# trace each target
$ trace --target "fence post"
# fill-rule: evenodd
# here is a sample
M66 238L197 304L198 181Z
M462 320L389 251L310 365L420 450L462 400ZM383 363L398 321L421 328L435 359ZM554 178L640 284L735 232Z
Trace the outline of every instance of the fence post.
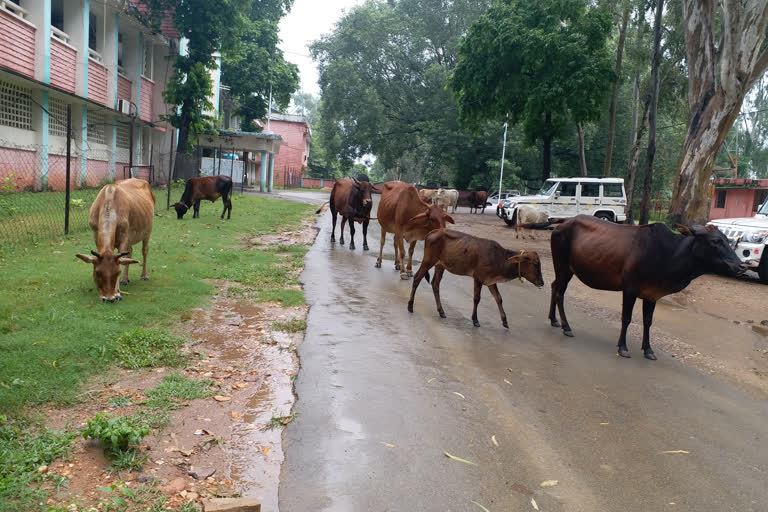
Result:
M167 202L167 210L170 210L171 189L173 178L173 156L175 152L175 130L172 130L171 137L171 148L169 156L169 161L168 182L167 189L168 187Z
M147 180L150 184L151 186L153 183L154 172L153 161L153 154L154 144L150 144L150 156L148 174L148 180Z
M218 165L218 173L219 175L221 174L221 170L222 152L222 145L220 145L219 150L219 155L218 153L219 158Z
M71 170L70 166L71 152L71 104L67 104L67 130L66 153L66 168L65 177L66 181L65 190L65 225L64 227L65 235L68 235L69 229L70 199L70 176Z
M132 178L133 159L134 149L134 124L132 120L130 124L129 145L129 173ZM125 168L123 168L123 179L125 179Z
M233 177L234 161L235 149L233 146L231 156L231 162L230 179L234 178Z
M244 186L247 173L248 165L248 158L249 154L248 151L244 151L244 157L243 174L241 180L241 194L245 193L244 192Z

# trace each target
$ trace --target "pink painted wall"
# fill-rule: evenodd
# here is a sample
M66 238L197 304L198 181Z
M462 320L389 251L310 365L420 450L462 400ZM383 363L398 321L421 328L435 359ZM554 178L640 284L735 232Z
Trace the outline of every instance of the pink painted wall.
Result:
M118 75L118 84L117 99L122 99L130 101L132 100L132 82L126 78Z
M153 120L153 112L152 101L154 89L154 84L150 81L142 77L141 80L141 97L140 102L141 108L140 115L140 119L149 122Z
M13 180L15 184L15 190L17 191L34 186L34 180L37 163L37 155L35 151L29 151L0 147L0 180L8 177L12 174L14 175Z
M88 60L88 99L105 106L107 105L107 69L91 59Z
M710 220L725 218L729 218L752 217L757 205L755 205L755 189L723 189L727 192L725 203L725 208L716 208L718 192L717 189L713 195L710 211Z
M51 67L50 71L51 79L51 85L65 91L75 93L75 84L77 51L55 38L51 38Z
M274 164L274 185L283 185L285 179L285 175L289 173L300 174L303 168L307 166L307 161L309 156L306 152L306 147L307 135L305 132L308 128L306 124L293 122L272 120L270 124L272 131L282 137L282 141L279 154L275 155ZM255 161L260 163L260 157L258 154L254 156Z
M100 187L104 185L107 179L109 170L108 162L104 161L88 159L87 164L86 186L92 188Z
M66 156L50 154L49 157L49 174L48 183L49 187L55 191L60 191L65 189L66 179ZM79 158L72 157L70 163L70 186L73 190L79 186L80 178L80 163Z
M36 31L35 27L0 9L0 67L5 67L30 77L34 79L35 65L35 37Z

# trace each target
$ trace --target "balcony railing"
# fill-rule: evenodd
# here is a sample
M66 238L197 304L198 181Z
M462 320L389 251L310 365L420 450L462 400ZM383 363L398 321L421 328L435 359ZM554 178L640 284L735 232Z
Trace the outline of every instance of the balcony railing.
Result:
M89 58L101 64L103 63L103 59L102 55L98 52L90 48L89 49Z
M66 33L62 31L55 27L51 26L51 32L52 36L66 44L70 45L70 36Z
M0 9L4 10L22 19L26 20L28 15L28 11L12 2L5 0L0 0Z

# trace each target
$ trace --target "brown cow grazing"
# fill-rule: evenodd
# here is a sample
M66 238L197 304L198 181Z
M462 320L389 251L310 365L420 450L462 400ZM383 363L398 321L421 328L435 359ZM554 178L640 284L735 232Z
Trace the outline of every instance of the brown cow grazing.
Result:
M189 178L185 184L185 188L180 201L173 205L177 213L177 217L180 221L191 206L194 204L194 211L193 218L199 218L200 201L204 199L214 202L221 196L224 206L221 216L222 220L227 212L227 219L231 219L231 211L232 207L230 198L232 190L232 181L230 177L223 175L216 176Z
M337 214L342 216L341 227L340 244L344 245L344 224L349 221L350 235L350 250L355 250L354 237L355 233L354 222L362 222L363 234L363 251L369 250L367 242L367 232L370 219L370 214L373 203L371 193L376 189L365 176L365 180L347 178L336 181L332 189L329 203L332 217L332 227L331 242L335 242L335 233ZM321 212L322 208L316 212Z
M379 255L375 266L380 269L382 261L382 255L387 233L395 233L395 269L400 271L401 279L408 279L412 274L412 258L417 240L424 240L429 232L435 229L444 228L447 222L455 223L452 217L437 205L429 205L420 199L417 191L412 185L399 181L392 181L384 184L377 212L377 216L381 229L381 242ZM410 242L409 255L407 268L404 263L404 240Z
M435 272L432 282L432 286L438 313L442 319L446 317L442 307L439 292L440 283L445 270L457 275L474 277L474 305L472 318L475 328L480 326L477 316L477 310L483 285L487 286L497 303L503 327L508 328L507 318L502 305L502 298L496 284L523 277L536 286L541 288L544 284L539 256L536 252L507 250L494 241L447 229L439 229L431 232L426 236L423 262L415 275L407 311L413 312L414 297L422 278L426 277L429 283L429 269L435 266Z
M150 185L146 181L138 179L130 179L104 186L91 207L89 223L94 235L97 251L91 251L92 255L76 254L78 258L93 265L93 279L103 303L120 301L120 284L128 284L128 265L140 262L131 258L133 245L141 241L142 245L143 265L141 279L147 280L147 264L148 244L153 224L155 201ZM118 282L120 275L120 265L124 265L123 279Z
M622 325L618 345L618 354L623 357L630 357L626 344L626 332L631 320L633 308L637 298L643 299L643 333L642 348L646 359L657 360L650 345L649 333L657 300L664 296L681 291L694 279L706 273L737 275L743 273L741 264L724 235L713 226L677 226L681 235L675 234L662 224L636 226L614 224L588 215L579 215L560 224L553 232L551 240L552 253L556 276L553 283L549 316L552 326L561 327L554 314L557 305L565 336L574 336L564 313L564 296L568 283L574 274L590 288L623 292Z

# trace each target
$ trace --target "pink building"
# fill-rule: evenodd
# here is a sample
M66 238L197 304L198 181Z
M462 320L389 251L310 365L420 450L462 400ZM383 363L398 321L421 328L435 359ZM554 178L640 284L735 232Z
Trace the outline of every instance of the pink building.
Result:
M711 202L709 220L725 218L736 218L751 217L755 215L758 209L768 198L768 180L761 180L726 178L720 178L713 181L715 190Z
M279 154L274 155L274 183L278 185L284 185L286 174L303 175L307 167L311 147L312 135L310 124L304 116L272 113L270 123L270 129L271 133L278 135L282 138ZM264 132L267 132L266 120L263 124Z

